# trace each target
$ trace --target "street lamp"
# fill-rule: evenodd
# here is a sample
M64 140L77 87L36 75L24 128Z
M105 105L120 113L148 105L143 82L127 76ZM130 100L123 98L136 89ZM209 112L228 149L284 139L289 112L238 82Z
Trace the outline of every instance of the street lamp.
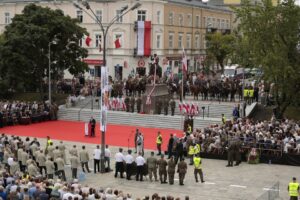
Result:
M92 15L91 15L77 3L73 1L74 6L78 9L82 10L94 20L95 20L98 25L99 25L102 32L103 38L103 66L107 67L106 64L106 40L109 28L116 22L125 15L129 12L134 10L140 7L142 3L137 3L135 4L129 9L128 5L124 6L120 9L120 14L117 15L104 27L102 23L97 16L94 11L89 4L88 1L83 1L82 4L86 9L91 11ZM105 173L104 155L105 157L105 131L101 131L101 173ZM103 106L103 102L102 97L103 99L103 92L100 97L101 107L100 115L102 119Z
M57 44L56 40L52 40L54 41L49 42L48 47L49 48L48 51L49 62L48 67L48 93L49 101L49 105L50 107L52 102L51 99L51 47L52 43L53 45Z

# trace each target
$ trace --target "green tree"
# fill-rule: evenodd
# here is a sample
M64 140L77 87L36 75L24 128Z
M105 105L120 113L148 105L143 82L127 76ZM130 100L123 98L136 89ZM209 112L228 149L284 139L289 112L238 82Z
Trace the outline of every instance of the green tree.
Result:
M299 46L300 37L299 33L300 21L300 8L295 4L294 0L285 0L279 3L278 6L272 6L271 0L263 0L262 4L253 6L247 0L241 8L236 8L235 11L239 20L240 20L239 29L248 45L244 46L243 52L249 52L252 62L259 66L261 66L264 72L264 77L266 81L274 84L273 93L276 104L276 118L282 118L286 110L291 104L296 102L299 98L300 90L300 59Z
M224 70L224 66L232 53L233 49L234 36L231 34L223 34L219 32L214 33L208 34L206 36L207 43L206 54L207 54L209 58L214 59L221 67L222 73Z
M64 15L61 10L53 10L32 4L30 4L24 8L22 13L14 17L11 24L7 26L4 32L3 37L0 41L0 74L1 80L7 82L11 90L15 91L22 89L42 92L44 78L48 76L49 50L49 43L55 40L56 44L51 44L51 60L56 61L51 64L51 73L54 80L65 70L69 70L71 74L75 75L88 69L86 64L80 61L87 56L87 50L79 46L79 42L87 32L84 28L80 27L77 20Z

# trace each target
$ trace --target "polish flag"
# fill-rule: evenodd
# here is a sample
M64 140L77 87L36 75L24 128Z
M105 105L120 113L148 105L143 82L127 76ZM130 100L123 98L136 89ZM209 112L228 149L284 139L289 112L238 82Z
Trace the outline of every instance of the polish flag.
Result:
M151 54L151 21L138 21L138 25L137 38L138 42L137 47L137 55L140 56L150 56Z
M115 45L115 48L120 48L121 46L120 39L118 38L120 37L116 38L115 43L114 41Z
M92 40L88 35L85 41L86 45L89 47Z

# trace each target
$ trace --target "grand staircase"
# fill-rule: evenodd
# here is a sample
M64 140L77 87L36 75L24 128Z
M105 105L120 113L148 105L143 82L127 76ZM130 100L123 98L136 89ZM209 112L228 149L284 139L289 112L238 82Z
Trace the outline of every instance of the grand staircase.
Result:
M169 116L159 115L149 115L123 112L119 111L108 111L108 124L118 124L123 125L138 126L159 128L176 129L178 130L182 129L184 120L182 116L178 115L173 116L167 115ZM95 109L91 110L91 109L67 108L62 107L59 111L58 116L60 120L83 121L88 121L92 115L98 122L100 119L100 109ZM196 117L194 121L194 128L203 128L208 126L212 124L220 123L220 118L209 118L205 117L203 120L202 116L200 117Z

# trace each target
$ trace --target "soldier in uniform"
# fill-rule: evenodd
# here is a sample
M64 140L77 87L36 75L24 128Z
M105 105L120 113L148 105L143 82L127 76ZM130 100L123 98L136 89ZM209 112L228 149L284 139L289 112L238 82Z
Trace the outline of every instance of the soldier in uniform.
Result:
M55 171L55 168L54 163L52 158L51 157L46 161L45 166L46 164L47 178L49 179L53 179Z
M157 163L158 165L159 171L159 175L161 183L162 184L167 183L167 164L168 166L166 159L165 161L164 156L162 153L161 158L162 159L159 159Z
M21 165L22 165L21 170L23 173L26 169L26 162L29 158L29 156L27 152L26 152L24 148L23 151L21 155Z
M137 113L140 113L141 112L141 108L142 100L139 96L136 101L137 105Z
M60 141L60 145L59 143L58 148L60 150L62 157L65 163L66 163L66 153L65 152L66 148L64 144L63 145L63 141Z
M43 168L45 172L45 176L47 174L46 167L45 162L46 164L46 157L44 155L43 150L39 150L41 151L37 154L36 159L37 164L38 162L39 171L40 169L40 174L43 175Z
M130 100L128 96L124 99L124 102L126 106L126 112L129 112L130 108Z
M162 102L159 98L156 102L156 104L157 114L160 115L161 114L162 106Z
M232 167L233 165L234 150L235 148L234 141L231 139L228 140L228 145L227 149L228 153L228 165L225 167Z
M14 175L16 173L20 171L19 163L17 162L16 158L14 158L12 164L10 166L10 174Z
M82 171L85 172L84 166L85 166L87 171L88 171L89 174L90 172L88 164L89 160L89 155L86 149L85 150L85 146L82 146L82 150L80 151L79 156L82 168Z
M157 180L158 182L157 175L157 168L158 162L156 158L154 156L154 152L151 152L151 156L147 158L146 162L148 167L148 172L151 183L152 181L152 176L154 176L156 182Z
M235 166L238 166L241 162L241 152L240 154L241 145L242 145L240 140L238 136L236 136L234 140L235 146L234 152Z
M175 99L171 99L170 103L171 111L171 115L174 116L176 104L177 103L173 100Z
M80 161L79 163L79 159L76 155L72 154L74 155L71 155L70 160L71 165L72 177L73 179L77 179L77 172L79 165Z
M168 172L169 184L172 185L174 184L174 179L176 164L174 160L174 159L173 155L168 162Z
M28 168L27 172L28 170L28 175L31 177L36 177L38 174L38 170L36 165L35 165L33 160L32 160L29 165Z
M132 96L130 100L130 105L132 114L134 112L135 100L136 99Z
M78 157L78 152L76 146L77 145L73 145L73 148L69 150L69 154L72 156L74 156Z
M179 184L181 185L185 185L183 184L185 176L185 175L187 171L187 164L184 160L184 158L182 158L180 162L178 164L178 168L177 172L179 173Z
M164 110L164 115L168 115L169 102L168 99L165 99L163 104Z
M55 171L57 171L57 167L56 160L58 157L62 155L60 150L59 150L58 146L56 146L54 151L53 152L53 158L55 167Z
M60 176L61 176L62 180L65 181L66 181L66 177L64 168L65 164L65 163L62 157L64 156L60 155L55 161L57 165L57 175Z

